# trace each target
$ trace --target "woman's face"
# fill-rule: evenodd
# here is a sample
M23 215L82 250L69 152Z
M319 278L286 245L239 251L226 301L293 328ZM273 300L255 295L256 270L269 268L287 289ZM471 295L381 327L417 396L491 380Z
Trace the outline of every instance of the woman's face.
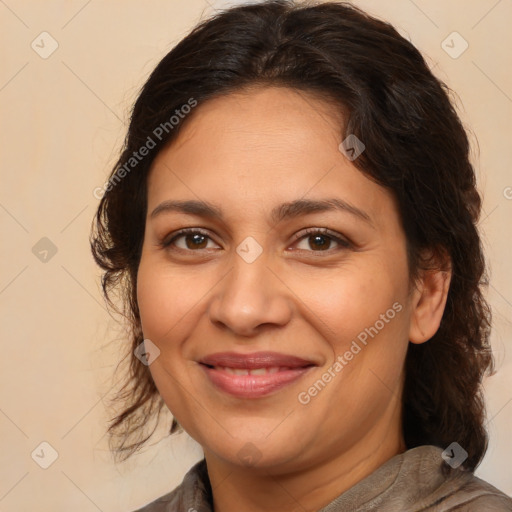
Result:
M342 121L332 106L312 96L283 88L260 88L212 100L198 106L177 139L156 157L148 181L148 216L137 286L143 333L161 351L149 368L161 395L178 422L210 454L229 463L287 470L322 461L358 448L371 454L377 446L401 441L400 404L404 360L409 338L412 314L410 302L406 242L395 202L388 191L366 178L340 150ZM184 208L172 207L171 202L181 202ZM192 232L178 235L184 227Z

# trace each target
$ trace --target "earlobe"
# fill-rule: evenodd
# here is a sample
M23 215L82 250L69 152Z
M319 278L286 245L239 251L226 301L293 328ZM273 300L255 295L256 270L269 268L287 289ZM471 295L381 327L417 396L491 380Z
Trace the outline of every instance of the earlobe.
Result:
M411 343L420 344L426 342L434 336L438 329L445 309L451 278L451 268L448 270L425 270L413 294L409 339Z

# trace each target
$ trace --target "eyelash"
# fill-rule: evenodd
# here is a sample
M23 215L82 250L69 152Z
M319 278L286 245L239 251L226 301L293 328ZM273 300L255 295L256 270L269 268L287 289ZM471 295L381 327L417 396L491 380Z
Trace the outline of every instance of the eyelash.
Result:
M347 249L352 247L352 244L345 239L332 232L326 228L307 228L306 230L294 236L294 242L307 238L315 234L323 236L337 243L341 246L341 249ZM185 228L175 233L172 234L171 238L167 237L160 244L162 248L170 249L172 244L177 240L182 237L189 234L199 234L206 237L211 240L211 238L208 233L198 228ZM173 248L180 251L191 252L200 252L205 249L191 250L193 249ZM318 251L306 250L306 252L319 253L331 253L332 249ZM305 251L301 249L300 251Z

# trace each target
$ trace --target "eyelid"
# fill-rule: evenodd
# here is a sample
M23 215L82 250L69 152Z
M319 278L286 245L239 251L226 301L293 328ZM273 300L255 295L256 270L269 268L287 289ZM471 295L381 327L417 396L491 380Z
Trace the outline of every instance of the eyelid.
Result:
M325 235L338 243L344 247L350 247L352 244L344 237L342 235L327 228L307 228L293 235L294 241L304 238L308 235L316 234ZM309 251L312 252L324 252L322 251Z
M204 236L217 243L212 237L209 232L201 228L190 227L188 228L183 228L172 233L165 237L162 241L160 245L165 248L171 245L171 243L182 236L189 234L200 234Z
M336 242L340 246L345 249L353 247L353 244L347 239L340 234L327 228L311 227L298 232L293 235L293 241L295 242L304 238L307 238L308 235L317 234L328 236L331 240ZM178 230L165 237L160 244L164 248L168 248L177 239L188 234L200 234L206 237L216 243L208 231L201 228L190 227ZM329 249L325 251L306 251L304 252L319 253L330 253L333 249ZM188 252L203 252L205 249L195 251L187 249L177 248L176 249ZM299 251L305 251L300 249L299 249Z

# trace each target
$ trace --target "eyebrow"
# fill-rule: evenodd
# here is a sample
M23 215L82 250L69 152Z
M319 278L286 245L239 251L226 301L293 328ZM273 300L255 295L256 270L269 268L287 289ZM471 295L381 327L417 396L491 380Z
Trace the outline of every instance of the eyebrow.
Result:
M321 200L299 199L276 206L271 212L270 218L273 223L278 223L285 219L294 218L312 213L332 211L342 211L353 215L364 221L373 227L375 227L371 218L366 212L349 203L344 200L337 198L330 198ZM165 212L176 212L194 215L217 220L223 220L223 214L221 208L206 201L192 200L178 201L180 200L167 200L158 205L150 214L150 218L154 218L159 215Z

